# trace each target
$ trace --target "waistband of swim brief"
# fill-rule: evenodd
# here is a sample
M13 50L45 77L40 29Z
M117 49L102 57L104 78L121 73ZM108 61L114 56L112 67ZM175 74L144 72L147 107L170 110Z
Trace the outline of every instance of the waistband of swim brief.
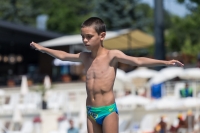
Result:
M116 103L113 103L113 104L105 106L94 107L92 106L85 106L88 108L92 109L96 109L109 108L115 106L116 108Z

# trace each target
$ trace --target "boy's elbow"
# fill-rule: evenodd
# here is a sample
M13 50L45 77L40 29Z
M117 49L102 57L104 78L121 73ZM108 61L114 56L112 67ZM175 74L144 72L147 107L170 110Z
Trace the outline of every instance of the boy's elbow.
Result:
M137 62L136 65L139 66L143 66L145 65L141 62Z
M65 61L64 58L58 58L59 60L64 61Z
M63 60L67 60L71 57L69 53L65 52L64 51L61 55L61 59Z
M143 65L142 61L141 61L137 58L135 62L135 65L138 66L143 66Z
M64 61L66 58L66 56L62 54L60 54L57 58L60 60Z

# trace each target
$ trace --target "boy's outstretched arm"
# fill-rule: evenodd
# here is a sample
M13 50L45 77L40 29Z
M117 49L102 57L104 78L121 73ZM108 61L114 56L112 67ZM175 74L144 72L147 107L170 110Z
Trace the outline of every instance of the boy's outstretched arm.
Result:
M32 42L31 41L30 46L36 50L37 50L43 53L46 53L55 58L57 58L61 60L74 61L81 62L80 53L76 54L72 54L62 51L58 50L54 50L49 48L44 47L36 43Z
M143 57L133 57L125 55L124 53L118 50L113 50L112 53L115 59L119 62L135 66L171 66L169 65L178 66L185 66L182 63L176 60L164 61L166 60L159 60Z

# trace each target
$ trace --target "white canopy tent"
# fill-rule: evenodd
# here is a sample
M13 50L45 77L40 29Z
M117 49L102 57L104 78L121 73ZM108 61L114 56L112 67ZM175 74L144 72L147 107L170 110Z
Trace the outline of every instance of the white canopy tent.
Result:
M80 65L82 63L78 62L67 61L63 61L58 59L54 59L53 62L54 65L56 66L69 65Z
M41 42L39 44L45 47L61 46L66 45L71 45L82 44L82 39L81 35L67 35L65 36L53 39L47 41ZM124 30L114 31L107 31L106 34L106 38L104 39L109 39L115 37L116 37L123 34L127 33L130 31L127 29L122 29Z

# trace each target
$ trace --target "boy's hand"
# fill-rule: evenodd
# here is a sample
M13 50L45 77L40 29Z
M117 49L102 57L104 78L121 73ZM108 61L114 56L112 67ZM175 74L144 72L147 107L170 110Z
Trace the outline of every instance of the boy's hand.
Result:
M33 49L37 50L42 52L42 48L44 48L42 46L34 42L31 42L30 45Z
M168 65L177 66L183 67L185 65L183 64L177 60L170 60L169 62L168 60Z

